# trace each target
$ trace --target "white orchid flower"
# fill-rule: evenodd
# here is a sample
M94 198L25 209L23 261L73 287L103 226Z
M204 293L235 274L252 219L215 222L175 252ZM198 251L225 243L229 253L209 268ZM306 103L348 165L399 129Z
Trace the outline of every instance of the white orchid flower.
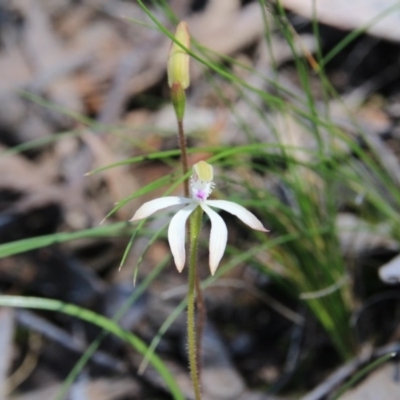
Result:
M148 217L154 213L167 207L180 205L183 207L172 217L168 231L168 239L172 254L177 268L180 273L184 267L186 257L185 250L186 222L191 213L200 206L209 217L211 222L210 247L209 263L212 276L214 274L223 255L227 244L227 228L225 223L221 217L214 211L209 206L221 209L236 216L243 222L253 229L265 232L268 231L257 217L249 211L240 205L230 201L222 200L207 200L215 185L213 181L213 167L204 161L201 161L193 166L193 173L191 179L191 186L192 198L173 196L169 196L155 199L145 203L136 211L131 221L137 221Z

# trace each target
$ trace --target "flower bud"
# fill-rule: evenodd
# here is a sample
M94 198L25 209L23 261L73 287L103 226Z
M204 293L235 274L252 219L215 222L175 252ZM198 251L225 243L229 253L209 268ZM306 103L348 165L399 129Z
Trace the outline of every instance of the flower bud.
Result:
M170 88L179 85L181 89L185 89L190 85L189 66L189 54L181 47L177 43L173 42L169 53L167 70L168 76L168 83ZM187 23L183 21L178 24L175 35L175 39L187 49L190 47L190 36L188 30Z

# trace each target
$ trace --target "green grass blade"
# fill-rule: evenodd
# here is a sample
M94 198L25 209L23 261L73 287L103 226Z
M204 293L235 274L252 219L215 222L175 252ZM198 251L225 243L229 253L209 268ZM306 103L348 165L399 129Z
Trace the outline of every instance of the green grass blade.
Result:
M0 258L2 258L13 255L36 249L64 242L84 238L96 238L105 237L126 236L130 234L134 228L127 221L114 224L92 228L76 232L50 234L32 238L20 240L0 245Z
M82 355L64 381L56 400L63 400L65 397L69 388L77 378L79 374L96 351L100 345L102 341L106 336L108 332L104 329L90 345ZM112 320L117 322L125 313L145 291L154 280L161 272L169 262L171 258L169 254L165 259L158 264L146 277L135 289L125 303L121 307L113 318ZM147 349L146 355L149 351Z
M360 371L355 374L335 395L332 399L332 400L336 400L340 398L345 392L353 386L366 375L370 372L375 369L379 366L392 358L396 356L396 353L390 353L381 357L369 364Z
M129 344L143 355L147 353L148 346L139 338L135 335L123 329L115 322L90 310L82 308L72 304L56 300L34 297L0 295L0 306L25 308L47 310L59 312L72 316L93 324L113 334ZM160 358L153 353L150 360L151 365L155 368L163 379L169 389L175 400L185 400L185 399L173 376Z

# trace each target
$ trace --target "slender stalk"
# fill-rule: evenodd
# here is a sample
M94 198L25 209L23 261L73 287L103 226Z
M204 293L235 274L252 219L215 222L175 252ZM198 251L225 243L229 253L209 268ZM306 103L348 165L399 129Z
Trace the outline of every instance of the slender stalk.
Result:
M201 382L202 362L202 340L205 323L206 315L206 309L200 283L200 279L197 268L196 270L195 282L196 298L197 312L198 316L197 323L197 345L196 350L197 356L197 360L198 374Z
M178 120L178 132L179 144L181 152L181 161L183 174L186 175L188 172L188 160L187 151L186 138L184 132L183 124L183 120L179 119ZM189 183L187 178L184 182L184 193L185 197L189 197Z
M195 279L195 289L197 294L196 299L198 313L197 336L196 353L197 351L197 365L199 373L199 378L201 371L201 359L202 339L205 321L206 311L205 305L200 285L200 280L198 275L196 272ZM183 175L187 174L188 170L188 161L187 150L186 137L184 132L183 121L182 119L177 118L178 126L178 132L179 144L181 152L181 160ZM184 182L184 193L185 197L189 197L189 183L187 178ZM189 228L190 231L190 225Z
M201 396L200 383L197 360L197 348L196 338L195 315L195 307L196 289L195 291L197 256L197 252L203 211L202 211L201 207L197 207L190 219L190 245L189 268L188 294L187 313L188 348L189 364L191 376L195 397L196 400L201 400Z

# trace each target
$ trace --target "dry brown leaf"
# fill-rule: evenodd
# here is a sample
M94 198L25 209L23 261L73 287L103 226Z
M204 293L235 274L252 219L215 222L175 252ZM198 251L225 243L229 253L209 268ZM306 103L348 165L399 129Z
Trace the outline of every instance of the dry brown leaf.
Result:
M353 257L358 257L366 252L371 251L377 248L384 248L393 251L398 251L400 246L398 242L391 238L390 233L390 226L383 224L372 224L365 221L350 213L340 213L337 218L336 222L341 250L346 256Z
M81 396L73 398L83 398L86 400L115 400L129 396L135 396L138 392L138 386L133 378L129 378L111 379L95 379L97 380L79 382L72 386L71 392L76 392L83 393ZM62 388L62 384L56 384L58 385L47 386L43 388L20 395L13 396L13 400L33 400L54 399L60 392Z
M16 3L23 14L25 18L24 35L23 45L30 64L35 73L41 76L49 74L54 74L54 70L60 69L64 70L66 61L69 60L71 55L66 52L61 41L58 37L51 24L49 17L40 1L31 0L17 1ZM64 77L53 82L47 89L50 98L70 110L78 111L82 111L82 103L76 91L74 86L69 79Z
M226 55L231 54L261 38L264 32L265 28L262 12L258 3L253 3L241 9L236 6L237 1L224 1L224 7L220 4L213 3L213 7L206 9L205 13L195 16L188 20L189 29L194 38L201 44L207 47L211 50Z
M133 175L129 171L127 166L123 166L116 168L111 168L101 173L107 183L110 195L114 203L119 201L130 195L139 188L139 184ZM97 167L109 165L119 161L117 158L115 153L108 146L106 142L107 137L101 137L87 131L82 137L82 138L90 148L95 158ZM120 219L125 220L129 219L134 210L137 206L137 201L133 200L126 206L117 211L117 214Z
M382 0L378 1L374 0L336 0L333 2L329 0L282 0L282 5L287 8L311 20L316 15L317 20L328 25L334 26L340 29L350 30L366 28L367 32L376 36L386 39L396 41L400 41L400 7L393 7L399 4L398 0ZM382 14L391 7L393 9L384 17L372 24L376 17ZM314 12L314 4L317 11Z
M27 61L20 49L14 46L7 48L3 49L0 53L0 72L1 76L0 83L0 88L1 92L5 92L14 91L16 87L20 87L28 82L32 78L32 73L27 63Z
M54 172L50 170L44 171L33 162L29 161L19 154L13 154L11 155L3 155L0 159L0 187L4 189L14 190L18 192L29 192L38 190L48 185L54 176ZM7 150L0 146L0 152Z

